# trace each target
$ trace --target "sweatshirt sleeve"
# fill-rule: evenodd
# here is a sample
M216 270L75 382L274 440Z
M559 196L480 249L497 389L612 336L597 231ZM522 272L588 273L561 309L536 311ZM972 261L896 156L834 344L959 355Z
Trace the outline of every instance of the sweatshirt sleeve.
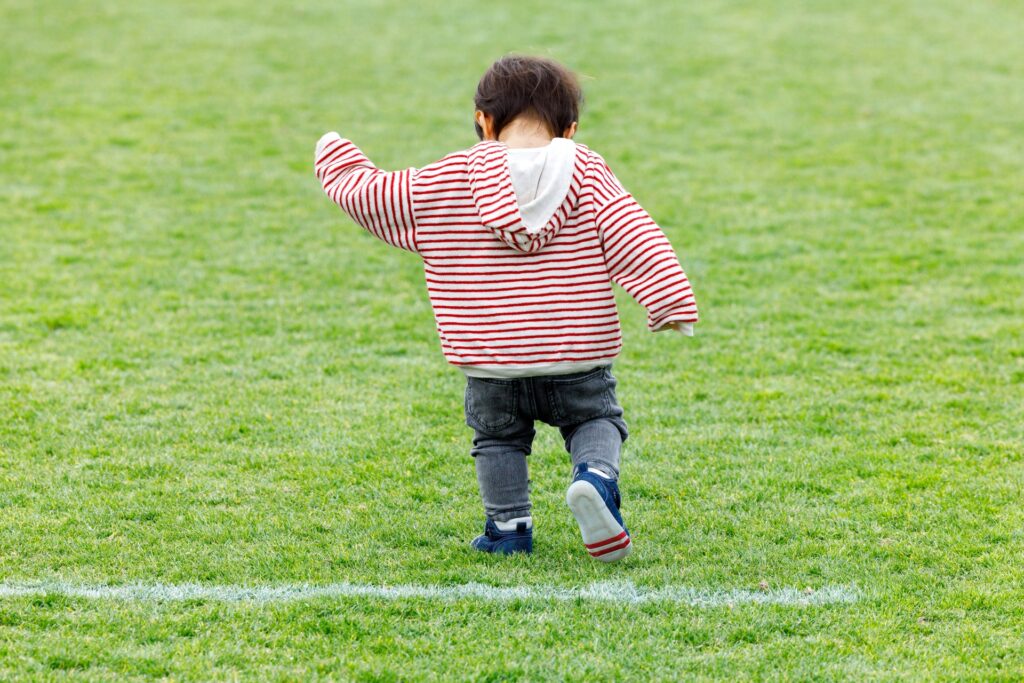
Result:
M412 203L411 182L413 169L396 172L385 172L375 167L355 144L333 132L324 135L317 144L315 159L315 173L327 195L357 223L383 241L395 247L417 252Z
M607 267L612 280L624 288L648 313L648 328L656 333L671 323L681 323L672 327L685 334L692 334L692 324L698 321L697 307L691 286L667 237L650 216L621 185L605 166L606 180L598 192L599 209L596 216Z

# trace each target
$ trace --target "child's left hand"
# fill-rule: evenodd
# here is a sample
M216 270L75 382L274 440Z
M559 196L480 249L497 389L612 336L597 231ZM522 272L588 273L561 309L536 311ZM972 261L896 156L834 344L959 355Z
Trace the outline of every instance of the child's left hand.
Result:
M666 324L657 330L658 331L672 330L687 336L693 336L693 324L679 321L674 321Z

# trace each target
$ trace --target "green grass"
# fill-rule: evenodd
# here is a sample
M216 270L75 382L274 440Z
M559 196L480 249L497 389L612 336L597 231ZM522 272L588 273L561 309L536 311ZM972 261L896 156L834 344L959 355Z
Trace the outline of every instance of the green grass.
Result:
M39 3L5 0L0 13L0 581L187 582L243 585L340 582L579 586L603 580L716 589L854 584L862 598L852 606L696 608L669 605L614 607L595 603L320 600L277 605L93 601L56 596L0 599L0 679L612 679L725 678L1019 679L1024 676L1024 400L1024 75L1023 8L1010 0L886 2L520 3ZM311 170L313 144L324 130L338 129L387 169L422 165L474 142L470 98L489 61L512 49L551 55L584 73L588 101L578 138L599 151L670 235L695 286L704 318L693 341L646 333L643 310L621 296L626 351L615 366L632 435L624 456L623 487L637 551L625 564L602 566L586 558L562 499L569 464L554 433L543 431L531 460L538 538L531 558L481 558L466 547L482 519L461 409L463 379L441 357L418 260L362 233L323 197Z

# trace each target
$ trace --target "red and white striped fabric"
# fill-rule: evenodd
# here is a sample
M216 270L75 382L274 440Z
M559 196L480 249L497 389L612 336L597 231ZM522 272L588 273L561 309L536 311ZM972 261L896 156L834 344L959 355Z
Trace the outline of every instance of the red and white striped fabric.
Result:
M423 168L381 172L352 142L330 132L317 145L315 172L328 196L365 229L388 244L417 253L423 259L428 291L445 357L450 363L484 375L519 376L575 372L583 366L611 363L621 350L621 335L611 282L619 284L648 310L648 327L655 332L674 322L695 323L698 317L692 289L667 238L643 208L625 191L598 153L576 144L575 169L566 199L546 226L535 232L524 228L510 177L507 146L488 140Z
M631 545L631 539L626 531L624 530L615 536L595 543L584 544L588 551L593 557L599 558L624 549Z

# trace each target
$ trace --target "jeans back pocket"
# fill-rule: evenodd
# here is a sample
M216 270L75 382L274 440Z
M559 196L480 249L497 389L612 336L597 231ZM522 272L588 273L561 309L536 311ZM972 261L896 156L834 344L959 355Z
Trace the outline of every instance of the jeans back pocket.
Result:
M621 408L618 408L614 393L615 381L608 368L602 367L587 373L563 378L553 377L548 380L548 400L554 417L560 424L577 424L591 419L621 415Z
M516 422L518 401L518 381L484 378L467 377L467 385L465 395L465 411L467 424L474 429L486 432L498 432L511 426Z

